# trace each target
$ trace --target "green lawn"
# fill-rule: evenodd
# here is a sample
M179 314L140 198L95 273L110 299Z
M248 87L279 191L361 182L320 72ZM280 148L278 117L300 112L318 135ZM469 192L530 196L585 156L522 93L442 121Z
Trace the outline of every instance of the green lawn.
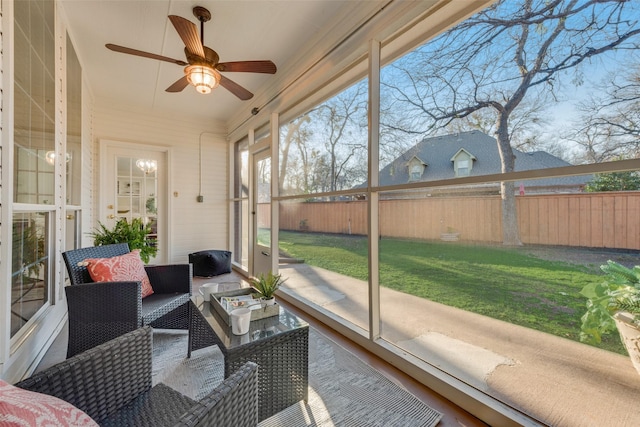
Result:
M586 299L578 294L586 283L601 281L601 276L593 273L593 269L566 262L544 260L502 247L492 247L436 242L428 242L393 239L381 239L380 244L380 282L383 286L444 304L573 340L579 341L580 318L584 311ZM280 231L280 249L290 256L303 259L306 263L363 280L367 280L367 237L291 232ZM605 337L599 347L622 354L626 353L616 333Z

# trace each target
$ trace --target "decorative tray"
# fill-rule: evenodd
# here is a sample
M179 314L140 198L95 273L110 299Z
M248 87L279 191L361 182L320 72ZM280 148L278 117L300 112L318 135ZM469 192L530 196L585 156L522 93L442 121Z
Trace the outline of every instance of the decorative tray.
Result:
M250 287L244 289L240 289L215 293L211 294L210 304L213 308L222 318L230 326L230 312L234 309L241 307L247 307L251 309L251 321L273 316L279 315L279 310L280 306L276 303L269 306L264 305L264 302L258 299L252 298L253 291Z

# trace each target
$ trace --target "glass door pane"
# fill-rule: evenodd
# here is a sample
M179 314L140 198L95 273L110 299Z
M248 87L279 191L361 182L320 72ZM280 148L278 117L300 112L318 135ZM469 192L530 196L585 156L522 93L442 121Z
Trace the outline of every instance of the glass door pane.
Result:
M271 162L270 151L267 149L255 155L254 159L255 183L254 211L255 215L254 262L253 271L254 275L271 271Z

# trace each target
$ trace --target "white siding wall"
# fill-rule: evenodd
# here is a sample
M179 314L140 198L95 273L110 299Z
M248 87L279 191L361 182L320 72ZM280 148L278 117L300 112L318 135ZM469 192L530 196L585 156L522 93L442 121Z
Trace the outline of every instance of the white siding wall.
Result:
M169 173L168 197L169 203L169 245L167 258L169 263L187 262L189 253L204 249L227 249L228 240L228 196L227 192L228 166L228 144L225 138L226 130L222 124L172 116L161 116L113 108L94 107L93 120L94 157L93 161L95 190L93 210L98 213L98 177L100 161L97 155L99 151L97 144L103 139L142 144L171 147L171 154L168 165ZM196 202L200 187L199 163L200 141L202 145L202 187L203 203Z
M81 243L81 247L92 246L92 238L87 234L92 228L96 217L92 208L94 205L94 199L93 190L95 187L93 168L93 164L96 162L94 153L95 153L92 136L93 134L93 99L83 71L82 100L82 151L81 194L82 218L80 223Z
M5 71L5 27L3 3L4 2L0 1L0 161L3 157L3 152L5 140L8 139L7 135L8 131L5 124L8 116L5 106L9 102L5 93L6 76ZM4 370L4 363L8 356L8 341L7 334L8 328L3 325L9 325L10 319L10 315L8 310L11 293L8 285L0 286L0 367L0 376ZM0 228L5 217L3 209L3 203L5 203L6 197L2 190L4 184L2 178L3 177L2 162L0 162ZM2 241L10 234L4 230L0 232L0 251L2 248ZM5 270L4 265L0 265L0 277ZM0 264L8 262L0 255ZM2 252L7 254L7 251Z

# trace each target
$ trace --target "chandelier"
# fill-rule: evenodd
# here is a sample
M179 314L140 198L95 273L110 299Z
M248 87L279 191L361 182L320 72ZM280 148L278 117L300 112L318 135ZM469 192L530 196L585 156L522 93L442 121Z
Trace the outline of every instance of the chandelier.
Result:
M138 159L136 162L136 166L142 171L146 174L154 173L157 169L157 162L156 160L144 159Z
M55 164L56 159L57 155L55 151L47 151L45 155L45 160L48 164L53 165ZM66 162L70 162L71 157L70 153L66 153Z

